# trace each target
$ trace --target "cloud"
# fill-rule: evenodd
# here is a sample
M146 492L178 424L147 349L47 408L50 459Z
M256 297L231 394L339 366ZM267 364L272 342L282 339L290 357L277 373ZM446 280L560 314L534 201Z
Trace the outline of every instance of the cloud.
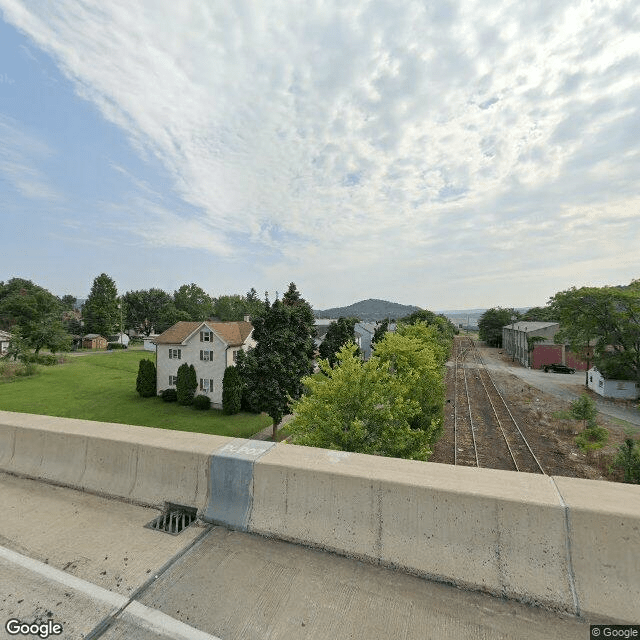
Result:
M346 270L373 269L384 256L381 281L391 291L397 259L434 264L465 254L462 270L479 268L478 259L492 258L498 270L510 269L511 260L536 259L554 238L572 255L570 237L581 214L589 223L580 230L580 244L597 244L602 239L638 238L637 182L640 167L638 105L638 30L640 11L632 0L614 3L561 1L516 4L499 1L417 3L385 1L337 3L160 2L59 2L0 0L5 18L55 57L81 97L94 103L106 118L125 130L140 153L158 157L171 174L174 188L194 210L187 216L170 213L150 197L143 208L157 224L130 223L131 229L153 243L203 247L224 257L239 238L269 255L276 251L282 263L270 267L283 274L294 269L312 280L319 261L334 261ZM616 223L619 210L631 211L623 225ZM556 265L567 267L571 259L559 252ZM158 230L161 225L174 229L170 235ZM612 247L611 261L623 260ZM599 219L585 214L597 208Z
M14 189L24 197L33 200L59 201L63 197L49 183L45 173L37 168L37 164L51 156L53 152L49 147L40 140L26 132L16 121L0 114L0 178L10 183Z

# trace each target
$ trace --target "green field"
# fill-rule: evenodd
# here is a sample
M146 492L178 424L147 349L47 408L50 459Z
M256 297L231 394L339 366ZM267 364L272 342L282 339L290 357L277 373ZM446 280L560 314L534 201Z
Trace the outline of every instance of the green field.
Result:
M165 403L159 397L141 398L135 389L139 361L144 358L153 359L155 355L144 351L132 350L77 356L68 356L65 364L49 367L39 366L36 374L29 377L10 377L0 376L0 410L39 414L145 426L246 438L270 425L272 420L267 416L243 413L227 417L217 410L199 411L172 403Z

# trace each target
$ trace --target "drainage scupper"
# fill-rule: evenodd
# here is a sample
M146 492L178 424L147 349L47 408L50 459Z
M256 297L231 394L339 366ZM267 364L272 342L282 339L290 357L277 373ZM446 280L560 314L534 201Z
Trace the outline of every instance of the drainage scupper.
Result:
M167 503L163 513L147 524L144 527L168 533L172 535L177 535L197 520L197 508L169 503Z

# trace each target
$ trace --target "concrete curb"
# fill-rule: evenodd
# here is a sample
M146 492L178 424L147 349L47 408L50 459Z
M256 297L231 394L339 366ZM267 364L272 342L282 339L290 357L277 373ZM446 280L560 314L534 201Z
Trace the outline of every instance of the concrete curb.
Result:
M597 619L634 623L640 620L640 486L409 461L250 440L0 411L0 470L157 507L167 501L196 507L205 520L232 528L312 546L468 588Z

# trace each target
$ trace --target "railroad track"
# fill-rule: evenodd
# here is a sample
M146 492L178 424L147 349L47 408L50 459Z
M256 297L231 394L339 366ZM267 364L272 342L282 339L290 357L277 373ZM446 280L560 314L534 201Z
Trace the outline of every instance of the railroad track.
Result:
M470 338L459 338L456 342L455 363L454 450L454 463L469 466L486 466L483 462L483 458L499 458L509 468L518 471L545 474L544 470L485 365L479 352ZM474 423L472 405L478 410L478 396L482 397L491 409L485 408L485 419ZM472 403L470 390L470 377L473 382L476 400ZM471 364L473 368L466 368L465 363Z

